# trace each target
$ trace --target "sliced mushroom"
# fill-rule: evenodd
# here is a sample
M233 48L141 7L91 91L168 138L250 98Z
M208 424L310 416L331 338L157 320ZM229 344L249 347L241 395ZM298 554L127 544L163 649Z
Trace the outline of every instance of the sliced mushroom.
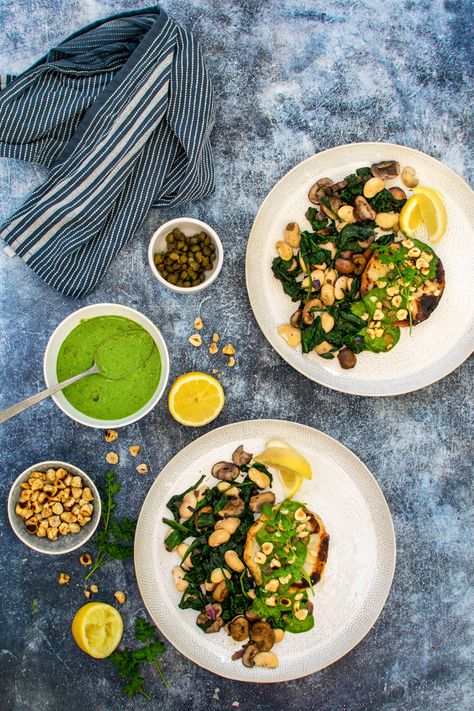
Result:
M262 621L257 621L250 628L249 635L251 642L257 645L260 651L269 651L275 643L275 637L273 629L268 622Z
M354 201L355 205L354 211L354 215L357 221L371 221L375 219L376 215L376 211L371 207L367 201L362 195L357 195Z
M293 313L290 319L290 323L293 328L299 328L301 324L302 309L299 309Z
M339 258L335 260L335 267L337 271L342 274L348 274L352 273L354 268L351 259Z
M322 212L332 219L336 218L339 208L343 205L343 201L339 197L335 196L329 199L329 207L323 204L322 203L321 208Z
M252 512L257 513L261 513L264 503L273 504L275 501L275 494L272 492L265 492L254 495L250 498L249 502L249 506Z
M253 455L244 451L243 445L240 445L234 452L232 455L232 460L235 465L240 466L248 464L251 460Z
M254 657L258 654L260 650L259 650L258 646L250 642L246 646L245 644L244 652L242 656L242 661L245 667L251 667L255 666Z
M309 201L315 205L320 205L321 199L325 196L325 192L318 183L315 183L310 189L308 193L308 197Z
M384 179L395 177L399 174L400 170L400 164L396 161L383 161L371 165L371 169L372 175L379 178Z
M231 497L228 501L225 507L221 509L218 513L219 516L223 518L230 517L236 517L241 515L244 509L245 504L243 500L238 497Z
M239 468L233 463L222 461L215 464L212 468L212 475L216 478L220 480L227 481L231 481L236 478L239 474Z
M214 603L206 606L205 611L199 614L197 618L196 623L198 626L205 625L209 622L212 623L205 628L205 633L214 633L219 631L225 623L221 616L222 612L222 605Z
M327 178L322 178L317 181L317 185L322 188L327 188L331 187L332 189L333 182L331 179Z
M342 191L343 190L347 187L348 183L346 180L341 180L331 186L331 190L333 193L337 193Z
M250 628L248 620L242 615L237 615L229 624L229 635L236 641L242 641L248 638L249 634L249 628Z
M396 200L402 200L406 199L406 195L404 191L401 188L397 187L391 187L393 188L389 188L389 191Z
M309 325L313 323L315 318L315 315L312 310L316 308L321 308L321 303L320 299L311 299L307 301L303 309L301 318L306 325Z

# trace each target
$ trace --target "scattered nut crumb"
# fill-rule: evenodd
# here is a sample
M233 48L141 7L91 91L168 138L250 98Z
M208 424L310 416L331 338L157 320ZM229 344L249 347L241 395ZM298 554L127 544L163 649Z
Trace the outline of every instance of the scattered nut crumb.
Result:
M140 474L144 474L148 473L149 469L147 464L146 463L142 463L136 467L136 471Z
M117 602L121 605L123 605L124 604L126 600L126 596L124 592L122 591L116 591L114 594L114 596Z
M200 347L202 344L202 339L200 335L198 334L192 334L188 339L189 342L195 347Z
M80 563L85 566L89 566L92 564L93 560L90 554L86 553L85 553L80 556Z
M84 592L84 596L88 599L90 599L91 595L91 593L86 587L83 592Z
M232 344L231 345L230 343L223 347L222 352L224 355L228 355L230 356L235 355L236 351Z
M230 356L227 363L228 367L234 367L235 363L235 358L232 356Z
M117 431L112 429L106 429L104 437L106 442L111 442L117 440L119 435Z
M218 333L213 333L212 339L214 343L217 343L219 341L220 337Z
M90 587L90 591L93 593L98 593L99 591L99 589L97 585L96 584L92 584Z
M113 452L109 452L106 456L106 460L108 463L113 465L118 463L119 459L118 455L117 454Z
M199 316L195 318L194 323L194 327L196 330L200 330L203 328L204 324L201 318Z
M57 581L60 585L65 585L69 583L70 581L70 577L71 576L66 573L62 572L58 574Z
M141 447L138 445L134 445L129 447L129 451L132 456L135 457L138 455L141 450Z
M217 368L213 368L212 371L212 373L216 374L217 372L218 374L218 370Z
M218 351L218 347L215 342L214 342L209 345L209 353L212 355L216 354Z

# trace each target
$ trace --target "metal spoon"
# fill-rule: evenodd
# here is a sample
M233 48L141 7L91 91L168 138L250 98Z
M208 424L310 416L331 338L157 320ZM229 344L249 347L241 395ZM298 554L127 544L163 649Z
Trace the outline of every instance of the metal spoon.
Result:
M109 341L123 335L121 334L115 334L102 341L97 347L94 354L94 364L90 369L57 384L35 395L25 399L14 405L0 411L0 424L1 424L27 409L33 405L47 398L70 385L85 377L96 374L101 374L101 371L96 361L97 353L102 346ZM134 368L119 377L112 378L108 375L107 380L120 380L132 374L142 367L151 355L155 345L153 340L150 335L152 343L149 354ZM123 333L124 337L137 333L135 329Z

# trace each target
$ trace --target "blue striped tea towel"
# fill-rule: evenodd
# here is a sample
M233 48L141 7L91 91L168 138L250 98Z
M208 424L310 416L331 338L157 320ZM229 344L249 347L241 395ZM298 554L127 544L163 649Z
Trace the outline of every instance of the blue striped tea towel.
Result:
M209 139L214 119L212 86L199 48L193 36L170 19L158 6L126 12L94 23L72 35L0 91L0 155L41 163L51 169L47 180L31 194L22 207L0 227L0 236L45 282L66 295L80 298L96 286L114 257L131 238L152 206L172 206L207 195L214 189L213 166Z

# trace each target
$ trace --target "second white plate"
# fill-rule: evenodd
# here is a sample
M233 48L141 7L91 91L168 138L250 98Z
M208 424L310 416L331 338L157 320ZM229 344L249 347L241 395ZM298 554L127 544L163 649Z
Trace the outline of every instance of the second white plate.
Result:
M197 664L221 676L249 682L281 682L311 674L331 664L351 650L370 630L383 608L391 586L395 564L395 539L391 515L379 486L363 463L349 450L331 437L304 425L278 420L255 420L224 426L201 437L179 452L163 469L150 489L139 516L135 540L135 569L140 592L150 615L163 634L179 651ZM185 490L198 480L201 474L207 474L211 487L217 483L210 475L211 466L219 460L228 460L236 447L243 443L246 451L259 453L271 437L287 440L311 462L314 480L305 482L296 497L321 517L330 536L328 561L322 580L315 587L314 607L315 625L309 632L298 635L287 633L283 641L274 648L280 661L278 669L247 668L239 661L231 661L231 654L242 646L223 632L206 635L196 625L197 611L178 609L181 594L174 587L171 571L179 562L178 554L166 552L163 541L168 529L161 519L170 515L166 503L170 497ZM278 501L285 498L276 476L273 487Z
M452 171L434 158L412 149L390 143L360 143L346 145L321 152L302 162L283 177L265 199L255 219L248 243L246 265L247 288L252 308L258 323L266 338L283 359L308 378L333 389L350 394L373 396L387 396L405 393L427 386L445 376L461 364L474 349L474 280L471 266L474 262L474 194L467 184ZM357 356L357 366L351 370L342 370L337 360L325 360L313 353L302 354L300 347L292 350L277 333L278 326L288 322L297 305L286 295L271 270L271 262L276 255L275 244L282 236L287 223L297 221L303 229L309 229L304 213L310 204L307 197L308 190L317 179L328 176L336 182L359 168L385 159L398 161L403 167L410 165L415 168L421 184L436 188L443 194L448 214L448 229L441 242L433 246L445 266L446 288L438 306L429 319L416 327L410 337L408 328L402 329L401 340L391 352L379 354L364 352Z

